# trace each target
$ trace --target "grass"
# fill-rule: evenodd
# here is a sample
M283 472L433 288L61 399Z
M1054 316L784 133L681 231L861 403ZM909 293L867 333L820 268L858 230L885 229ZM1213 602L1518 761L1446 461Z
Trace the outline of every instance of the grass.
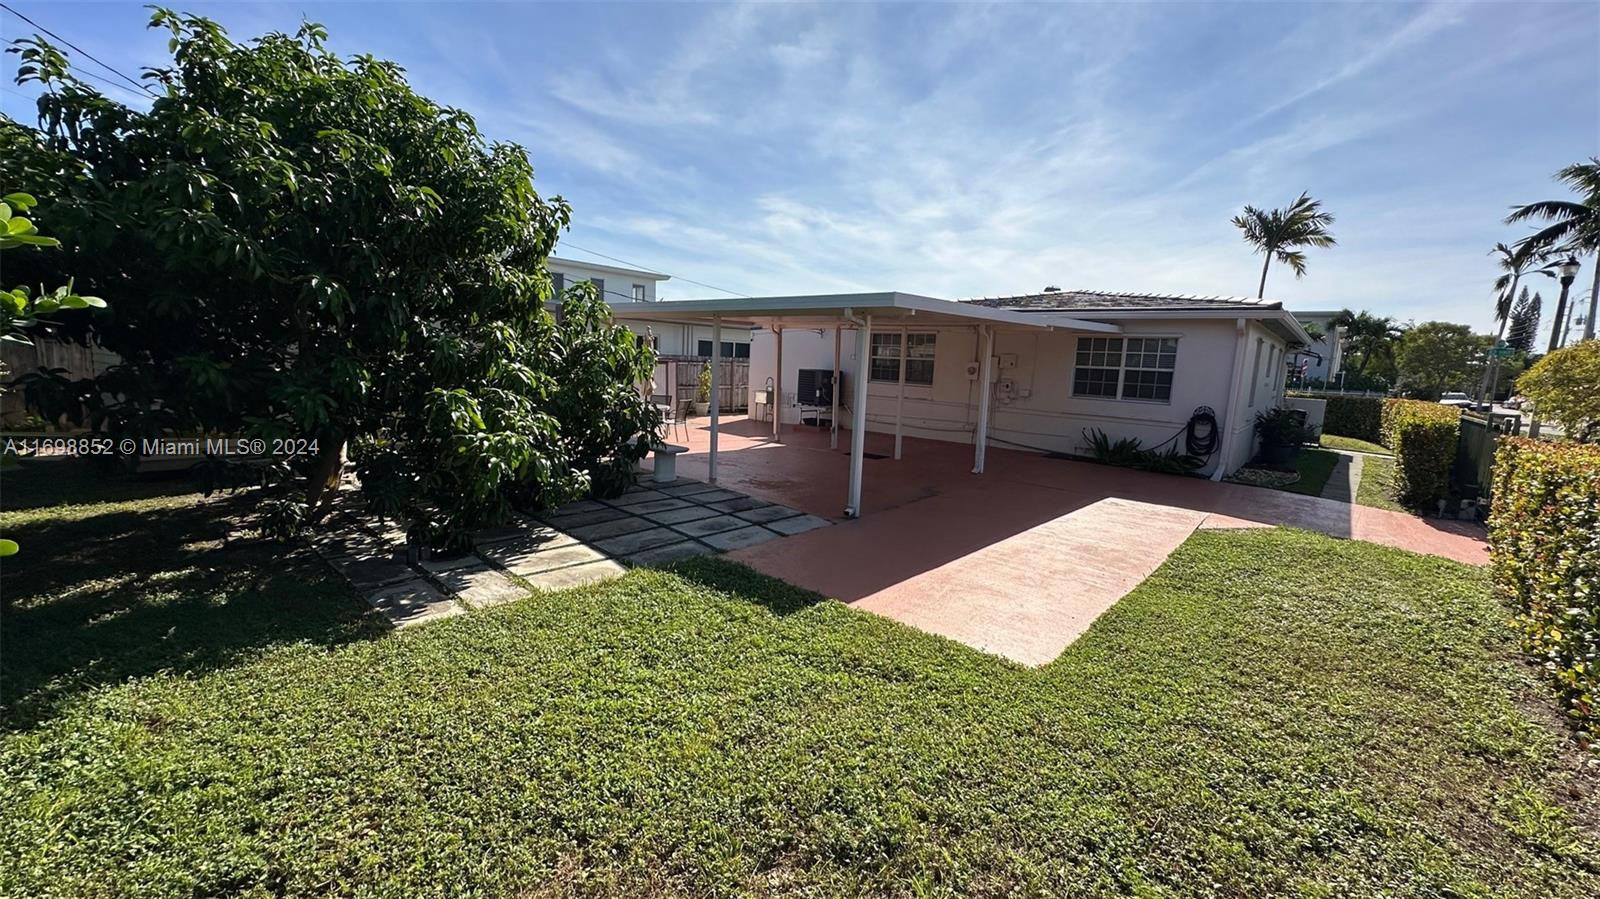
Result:
M1395 463L1392 458L1377 458L1369 457L1364 461L1362 477L1357 491L1356 504L1399 512L1413 513L1411 510L1398 503L1394 498L1394 485L1396 474Z
M1314 496L1320 495L1340 458L1337 453L1307 448L1302 450L1294 461L1299 477L1299 481L1277 488L1290 492Z
M1334 435L1322 434L1320 440L1322 446L1328 449L1352 451L1388 456L1392 455L1392 451L1382 445L1356 438Z
M0 514L0 528L23 540L25 556L6 561L0 808L0 896L620 895L1593 896L1600 892L1594 788L1562 754L1565 736L1540 718L1536 680L1518 663L1482 570L1375 546L1287 530L1200 531L1051 666L1030 670L863 613L712 559L382 635L352 595L301 555L227 539L229 506L168 495Z

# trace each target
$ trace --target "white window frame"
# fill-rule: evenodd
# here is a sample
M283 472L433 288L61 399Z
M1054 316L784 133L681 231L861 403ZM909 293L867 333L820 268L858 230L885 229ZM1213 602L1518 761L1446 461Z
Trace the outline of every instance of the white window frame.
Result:
M1070 379L1071 396L1090 400L1171 405L1172 390L1176 383L1176 362L1183 335L1167 333L1137 333L1112 337L1092 336L1078 336L1074 348ZM1167 385L1167 398L1130 397L1126 395L1129 385L1127 376L1129 372L1150 372L1167 373L1173 375L1173 383ZM1154 355L1163 356L1159 343L1170 341L1172 345L1172 367L1158 366L1153 368L1141 365L1128 365L1129 341L1142 341L1157 341L1159 345ZM1116 372L1113 395L1083 392L1078 389L1078 373L1080 369ZM1105 364L1094 364L1091 354L1089 364L1079 364L1079 353L1100 354ZM1142 344L1137 354L1143 357L1152 353ZM1107 357L1114 352L1114 364Z
M871 335L872 341L868 349L867 370L870 383L900 384L902 373L907 387L931 387L934 382L938 331L905 331L893 330L876 332ZM894 360L895 364L895 377L879 377L874 374L874 361ZM910 355L913 342L920 348L924 346L929 348L926 355ZM913 362L917 369L926 369L926 381L920 376L913 377ZM880 353L879 348L893 345L894 354Z
M632 296L634 301L639 302L647 301L646 286L642 284L632 284Z

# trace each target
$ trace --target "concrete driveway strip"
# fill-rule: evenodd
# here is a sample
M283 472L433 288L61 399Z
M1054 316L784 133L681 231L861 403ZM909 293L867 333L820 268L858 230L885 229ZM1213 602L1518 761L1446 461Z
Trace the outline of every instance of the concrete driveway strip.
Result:
M959 512L971 512L972 493L934 498L903 508L736 553L732 557L767 573L841 599L859 608L1027 665L1041 665L1052 661L1102 614L1147 577L1206 519L1203 512L1113 498L1103 499L996 539L987 535L964 544L953 539L941 545L930 539L929 529L898 520L906 514L921 520L960 520Z

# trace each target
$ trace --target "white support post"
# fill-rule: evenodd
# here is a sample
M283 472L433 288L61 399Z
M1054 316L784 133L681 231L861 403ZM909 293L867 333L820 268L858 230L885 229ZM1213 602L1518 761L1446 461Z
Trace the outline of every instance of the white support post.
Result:
M981 326L982 342L982 359L980 365L979 401L978 418L975 440L974 463L973 474L982 474L985 469L992 386L994 351L994 333L993 326Z
M831 392L832 408L830 418L830 449L836 450L838 446L839 418L839 392L842 340L842 327L836 324L835 331L833 373Z
M773 325L776 344L776 363L772 401L773 421L772 438L775 443L781 442L781 418L783 406L783 351L784 337L783 328L779 325Z
M898 461L902 458L903 425L902 420L905 391L907 355L907 347L908 331L903 326L900 330L900 341L898 367L898 384L895 413L895 426L894 459Z
M867 416L868 356L870 344L871 318L863 315L862 323L857 331L857 361L858 371L854 385L849 486L845 516L849 518L856 518L860 516Z
M720 409L720 350L721 320L720 316L713 316L712 331L711 373L709 405L710 423L710 438L708 458L708 483L716 484Z

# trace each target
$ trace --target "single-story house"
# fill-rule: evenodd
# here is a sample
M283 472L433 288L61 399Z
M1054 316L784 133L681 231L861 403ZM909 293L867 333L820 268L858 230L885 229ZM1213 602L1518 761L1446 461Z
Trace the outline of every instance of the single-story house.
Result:
M1113 439L1135 437L1147 448L1208 448L1202 473L1220 479L1250 460L1255 451L1254 415L1277 405L1284 394L1287 356L1311 339L1280 302L1237 298L1049 290L1031 295L952 301L899 293L859 294L614 304L615 315L630 326L659 320L709 323L714 330L757 328L751 350L752 416L785 424L843 425L852 431L851 487L845 514L859 509L862 432L874 431L974 444L974 472L982 472L987 445L1084 456L1091 453L1085 433L1100 430ZM841 390L825 390L837 371Z

